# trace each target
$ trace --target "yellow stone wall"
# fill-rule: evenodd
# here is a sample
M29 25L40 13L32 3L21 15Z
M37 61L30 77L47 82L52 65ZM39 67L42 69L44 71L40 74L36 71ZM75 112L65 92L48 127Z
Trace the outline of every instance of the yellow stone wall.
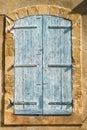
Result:
M30 6L21 8L8 13L6 19L6 27L5 44L5 123L8 124L12 122L8 120L11 117L7 118L9 114L8 113L12 112L11 114L13 114L13 107L12 106L9 110L8 107L8 100L9 98L13 100L14 86L14 50L14 37L11 31L11 29L14 25L16 20L21 18L33 15L44 15L44 14L48 15L52 15L65 18L66 19L68 19L72 21L72 52L73 70L73 99L74 103L73 112L76 116L77 114L80 119L82 115L82 97L81 80L81 43L82 45L81 38L81 29L82 31L81 22L81 16L78 14L72 14L70 9L67 9L59 6L51 5L33 5L35 6ZM81 119L76 123L77 125L79 121L81 124ZM71 118L73 118L74 121L76 117L77 116ZM15 123L16 122L12 123L15 124ZM72 123L73 122L69 123L72 124ZM20 125L20 122L19 123Z
M72 19L71 17L70 19L70 13L67 16L67 13L66 13L67 17L69 16L69 19L73 20L74 18L73 27L73 33L75 33L75 37L73 37L73 46L72 50L75 51L75 49L77 53L72 52L75 58L73 59L74 69L73 67L74 73L76 69L76 72L78 73L75 73L73 79L75 84L73 87L74 89L73 94L75 101L74 112L80 113L82 116L82 125L78 126L72 125L67 126L63 124L61 125L49 126L51 125L45 126L32 126L34 125L28 126L19 126L19 127L10 125L12 126L8 127L9 126L4 126L4 119L5 121L4 114L4 110L12 113L13 109L12 108L8 109L7 110L7 106L9 102L7 98L6 99L6 107L4 107L4 93L9 96L10 95L12 96L10 97L11 99L13 95L11 90L13 90L12 86L14 86L13 83L14 72L13 68L14 58L14 47L12 43L14 43L14 40L11 34L8 32L11 27L13 26L15 21L12 22L9 18L7 19L6 17L6 27L5 24L5 18L9 13L11 17L11 13L12 15L12 19L15 20L19 18L24 16L25 14L31 15L40 13L42 9L41 6L42 6L46 5L43 8L42 15L46 10L46 14L49 13L49 9L48 6L53 6L50 11L54 15L58 13L61 7L65 7L61 9L64 9L65 11L63 12L62 10L62 15L63 13L69 11L67 12L71 12L72 8L74 8L78 6L83 0L57 0L43 0L45 1L39 0L20 0L22 1L18 0L17 1L13 0L9 1L10 0L0 0L0 15L1 13L0 20L0 130L44 130L42 129L49 130L87 130L87 68L87 41L87 15L79 16L81 15L75 14L71 14ZM15 10L17 13L17 11L22 12L19 10L23 10L23 8L25 8L23 12L18 14L18 13L15 14ZM37 9L38 8L33 8L36 7L33 5L42 5L38 7L39 9L39 13ZM7 87L5 87L5 83L7 82ZM28 11L26 12L27 7L29 7ZM7 58L5 58L4 54L7 55ZM68 121L72 121L69 117L68 120ZM14 12L14 14L17 16L14 16L12 12ZM75 119L76 122L77 120L77 118L73 118ZM74 38L77 36L78 34L78 38ZM79 66L79 63L81 63L81 66ZM10 116L10 119L14 118ZM42 118L38 118L39 121ZM10 46L6 45L9 43ZM81 80L80 78L77 78L81 76ZM79 86L78 84L80 83L81 85ZM12 121L14 122L16 118ZM84 5L83 10L85 6L86 5ZM66 119L65 117L64 121L65 123L65 119ZM59 12L58 17L60 14ZM68 9L68 10L66 9L67 7ZM55 9L56 11L56 12L54 11ZM81 8L80 11L82 10ZM77 30L78 27L78 32ZM8 37L10 38L5 38ZM3 65L6 64L5 66ZM32 10L31 8L32 6ZM4 62L5 60L5 64Z

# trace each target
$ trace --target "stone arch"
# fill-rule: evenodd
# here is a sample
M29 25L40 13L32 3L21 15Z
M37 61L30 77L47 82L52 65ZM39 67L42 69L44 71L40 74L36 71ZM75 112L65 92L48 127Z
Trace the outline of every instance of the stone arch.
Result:
M13 24L15 21L16 20L27 16L36 15L42 15L46 14L49 15L53 15L65 18L66 19L67 19L71 20L73 24L78 23L76 22L80 19L80 15L79 14L75 14L75 15L71 13L71 10L66 8L53 5L34 5L32 6L31 6L20 8L11 12L7 13L6 21L6 25L8 26Z

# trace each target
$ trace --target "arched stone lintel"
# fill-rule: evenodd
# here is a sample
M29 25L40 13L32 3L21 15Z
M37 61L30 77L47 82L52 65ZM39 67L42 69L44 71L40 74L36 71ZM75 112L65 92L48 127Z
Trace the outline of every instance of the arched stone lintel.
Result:
M54 5L35 5L31 6L20 8L11 12L7 13L7 19L6 17L7 25L8 26L15 23L13 22L16 21L16 20L27 16L36 15L45 15L43 14L48 15L52 15L62 17L66 19L68 19L72 21L74 25L74 23L80 18L80 15L79 14L75 14L75 15L71 13L71 10L66 8Z

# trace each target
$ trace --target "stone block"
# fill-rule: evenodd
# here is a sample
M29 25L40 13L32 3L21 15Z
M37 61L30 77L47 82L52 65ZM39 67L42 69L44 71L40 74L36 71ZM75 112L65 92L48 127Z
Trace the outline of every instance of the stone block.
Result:
M5 59L5 74L8 75L14 75L14 57L11 56L7 56Z
M60 13L60 9L58 7L54 6L50 6L50 15L58 15Z
M74 76L73 76L73 81L76 78L76 79L78 78L81 79L81 70L80 70L81 68L80 67L74 67L74 69L73 69L73 74ZM76 78L76 77L78 77ZM80 83L79 83L80 84Z
M62 8L60 10L60 16L65 18L68 19L69 18L70 10Z
M74 74L73 80L73 84L77 85L81 84L81 78L77 77L81 75L80 73L78 74Z
M37 15L38 14L38 10L36 6L32 6L27 8L29 16L30 15Z
M14 76L12 75L7 75L6 73L5 78L5 88L13 88L14 86Z
M16 12L10 12L12 13L7 13L7 17L8 16L7 18L11 21L9 22L12 22L16 20L15 13Z
M22 8L18 10L17 11L19 18L22 18L28 16L27 9L28 8Z
M5 56L14 56L14 47L10 45L8 46L6 46L5 49L6 49L5 52Z
M78 87L75 86L74 91L74 98L75 100L79 100L82 95L82 93L80 89L81 89L80 86Z
M72 33L72 37L73 39L77 39L78 40L79 39L80 41L80 32L79 34L80 30L80 26L79 28L76 24L76 27L73 28Z
M4 24L4 16L0 16L0 38L3 37Z
M7 32L5 36L5 42L8 38L12 39L12 34L9 32Z
M12 88L14 87L5 87L5 93L11 95L9 96L13 96L14 89Z
M73 51L72 54L72 59L73 57L72 61L73 59L73 64L76 65L80 65L80 52L81 54L80 48L76 47L74 47L72 51Z
M5 46L5 56L14 56L14 40L11 34L10 33L6 33Z
M79 19L80 21L81 16L78 14L74 14L70 13L69 16L70 21L71 19L73 26Z
M78 39L73 39L72 42L72 46L75 48L76 47L80 48L80 42L82 42Z
M44 5L40 5L39 7L38 5L38 10L39 14L49 14L49 6Z

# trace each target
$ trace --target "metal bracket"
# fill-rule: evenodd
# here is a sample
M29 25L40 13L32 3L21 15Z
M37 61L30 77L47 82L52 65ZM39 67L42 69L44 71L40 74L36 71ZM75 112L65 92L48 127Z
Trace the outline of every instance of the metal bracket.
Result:
M27 102L21 101L19 102L14 102L14 105L36 105L38 103L36 102Z
M72 64L48 64L48 67L72 67Z
M37 64L15 64L14 67L37 67Z
M72 105L72 102L49 102L48 105Z

